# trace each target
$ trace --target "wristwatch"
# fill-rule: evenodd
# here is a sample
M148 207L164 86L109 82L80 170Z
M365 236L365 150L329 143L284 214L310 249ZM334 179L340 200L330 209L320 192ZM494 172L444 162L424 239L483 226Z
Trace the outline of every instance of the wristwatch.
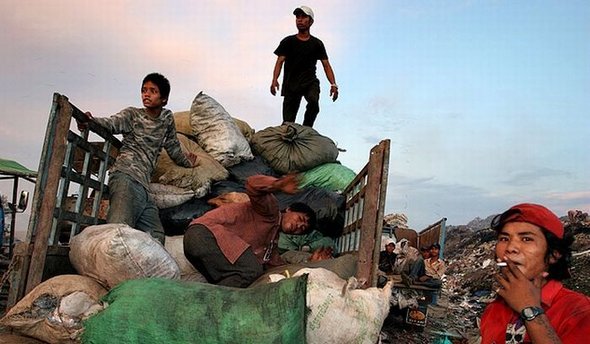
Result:
M538 316L544 313L544 312L543 308L539 307L532 306L530 307L525 307L521 312L521 317L522 319L527 321L531 321L537 317Z
M331 84L331 87L336 87L334 88L338 89L338 85L335 83Z

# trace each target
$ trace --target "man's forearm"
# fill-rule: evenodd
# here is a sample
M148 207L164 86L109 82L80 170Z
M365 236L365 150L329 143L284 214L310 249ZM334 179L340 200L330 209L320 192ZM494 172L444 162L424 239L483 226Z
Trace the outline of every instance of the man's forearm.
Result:
M541 314L534 319L529 321L525 321L525 324L527 331L532 343L539 344L558 344L562 343L562 342L555 331L546 315L545 314Z
M322 63L327 78L331 85L336 84L335 75L333 70L329 62L327 61L324 63Z
M273 72L273 82L278 80L279 77L282 69L283 62L284 60L279 57L276 62L275 65Z

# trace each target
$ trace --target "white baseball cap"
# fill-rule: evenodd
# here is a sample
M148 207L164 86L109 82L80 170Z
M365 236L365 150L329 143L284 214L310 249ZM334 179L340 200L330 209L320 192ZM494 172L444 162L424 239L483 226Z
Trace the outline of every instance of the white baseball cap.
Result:
M311 8L307 6L298 6L293 12L294 15L301 12L306 15L310 17L312 19L314 19L314 14Z
M391 238L385 238L384 243L385 247L386 246L390 244L394 244L395 246L395 240Z

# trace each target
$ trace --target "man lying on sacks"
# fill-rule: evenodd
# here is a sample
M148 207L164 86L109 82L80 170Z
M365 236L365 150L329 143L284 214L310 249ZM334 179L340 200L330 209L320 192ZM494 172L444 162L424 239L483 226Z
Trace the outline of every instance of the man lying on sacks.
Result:
M314 228L316 220L315 212L307 205L299 202L291 204L285 211L281 212L278 201L272 193L280 191L287 193L296 193L298 182L296 175L289 175L279 178L262 175L256 175L248 178L246 182L246 192L250 198L249 202L227 204L212 210L191 222L184 236L184 253L187 258L207 279L210 283L234 287L247 287L264 273L264 269L285 264L278 251L277 246L279 231L289 234L306 234ZM315 251L310 260L320 260L326 258L326 250L321 248Z

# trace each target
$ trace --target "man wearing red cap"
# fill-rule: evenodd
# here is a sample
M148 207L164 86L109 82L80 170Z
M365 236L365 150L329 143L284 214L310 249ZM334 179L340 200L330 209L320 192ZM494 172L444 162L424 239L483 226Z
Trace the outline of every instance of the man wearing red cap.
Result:
M489 305L483 313L480 330L483 343L584 343L590 341L590 298L582 294L566 289L560 281L569 277L569 263L571 259L571 245L574 239L569 233L565 233L563 225L557 216L541 205L525 203L514 206L494 218L491 226L499 234L495 250L497 261L507 263L495 277L499 284L497 299Z
M330 83L330 95L334 102L338 97L338 87L336 83L334 73L329 61L323 42L310 34L310 28L314 21L314 14L310 7L300 6L295 9L293 13L296 17L297 34L284 38L274 52L277 57L270 89L271 94L275 96L279 85L278 80L283 64L285 64L281 94L284 98L283 103L283 123L294 123L303 97L307 102L303 125L312 127L319 111L320 83L316 75L316 62L320 60L327 78Z

